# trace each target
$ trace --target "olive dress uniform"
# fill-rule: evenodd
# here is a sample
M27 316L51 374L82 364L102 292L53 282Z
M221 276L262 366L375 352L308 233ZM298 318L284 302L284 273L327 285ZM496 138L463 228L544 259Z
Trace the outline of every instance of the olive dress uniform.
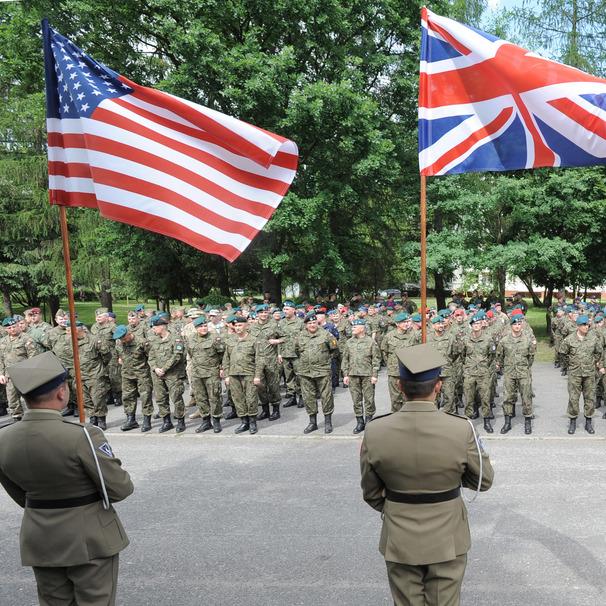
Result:
M390 586L395 606L459 606L460 590L471 543L466 507L460 495L460 486L483 490L491 487L494 473L487 454L478 450L471 424L464 418L439 411L432 400L406 401L400 411L375 419L366 429L360 452L361 484L364 500L383 515L379 549L385 559ZM404 349L411 354L400 358L410 369L408 377L422 376L444 358L427 344ZM482 476L480 480L480 455L482 462Z
M24 509L20 538L21 561L24 566L32 566L38 587L38 595L41 606L76 604L80 606L111 606L115 604L118 569L118 555L130 542L114 508L109 503L106 510L102 502L100 478L96 463L82 425L63 420L58 410L37 408L27 410L21 422L2 430L0 445L0 482L14 501ZM102 431L96 427L86 426L93 445L110 503L121 501L134 491L129 475L115 456ZM63 382L67 376L59 361L50 351L8 369L15 383L29 395L44 387L35 380L51 381L51 389L57 386L49 377L62 372ZM33 392L27 385L35 387Z

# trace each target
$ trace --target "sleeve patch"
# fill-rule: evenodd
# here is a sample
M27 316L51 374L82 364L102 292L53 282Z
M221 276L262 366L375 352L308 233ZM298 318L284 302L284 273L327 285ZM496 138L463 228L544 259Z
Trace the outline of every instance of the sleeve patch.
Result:
M109 457L113 458L114 456L112 449L108 442L105 442L99 446L98 450L102 452Z

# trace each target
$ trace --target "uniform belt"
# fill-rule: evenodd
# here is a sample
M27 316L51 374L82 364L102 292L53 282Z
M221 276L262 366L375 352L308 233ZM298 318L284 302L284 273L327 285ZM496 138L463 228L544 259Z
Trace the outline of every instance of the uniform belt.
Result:
M41 509L53 509L72 508L90 504L101 500L99 494L95 493L79 497L51 500L42 500L26 498L26 506L30 508Z
M412 504L428 504L446 502L454 499L460 496L460 487L458 487L448 491L435 493L428 493L416 494L397 492L386 489L386 499L394 502Z

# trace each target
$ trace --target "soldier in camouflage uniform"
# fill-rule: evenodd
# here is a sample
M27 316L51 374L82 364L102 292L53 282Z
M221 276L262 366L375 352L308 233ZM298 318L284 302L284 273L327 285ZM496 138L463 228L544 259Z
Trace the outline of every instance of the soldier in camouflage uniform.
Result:
M604 371L603 351L601 341L594 333L589 333L589 318L585 315L579 315L576 320L577 329L575 333L568 335L563 341L560 347L560 353L568 371L568 389L569 399L567 413L570 419L568 433L573 434L576 430L576 422L579 412L579 401L582 392L584 403L585 429L590 434L595 433L592 422L594 412L596 387L595 385L596 367L602 376Z
M151 430L151 417L153 413L152 393L153 389L148 360L149 341L145 338L123 325L118 325L113 334L113 338L116 342L116 351L121 369L123 403L127 421L121 426L121 431L128 431L139 427L136 417L137 399L141 397L141 407L143 415L143 424L141 431L146 432Z
M84 400L84 405L89 416L89 422L105 431L106 427L107 402L110 385L106 366L104 361L109 353L109 347L106 340L100 337L91 335L82 322L76 321L78 348ZM70 333L66 333L66 347L73 358L73 353ZM65 325L71 329L69 319Z
M95 310L96 323L91 326L90 333L94 336L105 341L107 352L104 356L104 362L107 367L110 384L110 391L108 394L108 404L113 404L116 406L122 406L122 383L120 373L120 367L118 364L115 348L115 342L112 337L114 330L114 324L107 308L102 307Z
M442 367L440 375L442 382L442 387L440 393L441 402L438 406L443 408L445 412L451 413L456 412L454 364L461 354L462 346L462 340L456 332L446 330L446 319L444 315L439 314L430 320L432 330L428 331L427 342L435 347L443 356L446 362Z
M470 320L471 332L464 340L463 346L464 364L464 391L466 403L465 413L468 418L477 418L478 414L474 409L474 404L477 396L479 396L482 416L484 420L484 428L487 433L494 433L490 420L491 413L490 408L490 369L496 350L493 340L483 330L483 317L477 313Z
M400 375L398 359L396 353L398 349L421 343L421 333L413 329L409 314L406 312L398 312L394 317L394 321L396 326L396 330L389 331L385 336L382 342L382 349L383 359L387 367L388 385L391 403L391 412L399 411L404 402L403 396L400 386L399 379Z
M143 339L148 339L149 328L144 319L143 321L137 311L129 311L127 315L128 329L133 334ZM150 378L151 381L151 375Z
M568 336L576 333L576 321L578 314L577 310L574 306L570 305L566 308L566 313L559 325L559 331L561 338L561 344ZM568 361L566 357L560 355L561 376L566 376L568 371L567 362Z
M278 323L270 317L269 307L266 303L256 307L256 322L250 327L250 335L260 344L257 351L258 363L262 363L262 372L258 376L262 381L257 387L262 410L257 417L257 421L269 418L271 422L280 418L280 403L281 399L280 386L280 375L278 359L278 347L283 341L284 335ZM270 415L269 409L271 404L272 410Z
M338 352L335 357L337 372L339 377L342 378L343 374L341 368L341 363L344 349L348 340L352 335L352 327L351 322L348 316L340 311L337 316L333 320L337 329L339 334L338 345ZM348 386L342 385L346 387Z
M208 323L204 317L200 317L194 320L195 334L187 337L186 342L187 353L191 361L191 385L202 420L201 424L196 430L197 434L213 428L214 434L222 431L220 420L222 416L221 385L220 371L225 347L224 341L216 331L210 332Z
M504 399L503 403L504 423L500 433L504 434L511 430L511 419L513 415L515 405L519 392L522 402L522 411L525 418L525 434L532 434L532 418L533 414L532 395L531 369L536 349L536 341L523 332L524 317L520 315L513 315L510 321L512 329L498 342L496 354L496 366L498 370L503 370L504 376Z
M76 402L76 388L74 380L73 354L71 344L71 333L67 329L67 324L69 317L66 311L59 309L55 315L56 326L45 332L41 340L41 344L45 351L51 350L58 358L64 367L68 372L67 380L69 388L69 398L67 406L61 412L62 416L78 416L78 412Z
M280 322L280 329L283 335L283 341L278 347L279 355L277 361L283 365L286 385L286 401L283 407L297 406L300 400L302 408L303 404L301 393L300 381L295 371L296 355L294 345L296 336L300 333L303 328L303 320L295 315L295 304L291 301L286 300L283 305L284 318Z
M241 317L233 317L232 321L235 331L235 336L226 340L223 358L221 375L230 390L237 414L241 422L234 432L239 434L248 431L252 434L257 434L257 427L258 395L257 386L261 384L260 376L263 371L264 361L262 357L258 355L259 341L250 334L248 321Z
M551 328L553 340L554 352L554 367L558 369L561 365L559 350L562 342L562 334L560 329L564 321L565 313L562 308L558 307L552 320L551 324Z
M373 337L366 334L366 322L360 318L353 321L352 331L353 337L347 341L342 362L342 369L344 377L344 383L348 385L350 394L352 398L354 411L357 423L353 431L354 435L364 431L366 424L372 420L376 411L375 400L375 386L378 380L378 376L381 360L381 354L378 346Z
M309 418L309 423L304 430L305 435L318 429L317 420L318 407L317 402L317 395L320 395L325 422L325 433L331 433L333 429L332 424L332 415L334 408L334 401L331 380L331 360L338 350L338 344L336 339L329 331L320 328L316 315L310 312L304 319L305 328L297 336L295 340L295 351L298 357L296 367L296 372L300 379L302 395Z
M27 334L23 332L19 323L10 317L3 320L2 325L6 330L8 334L0 340L0 384L5 385L7 396L9 413L15 421L20 420L23 414L23 407L22 400L20 396L6 372L7 368L17 363L34 356L38 353L37 349L33 341Z
M185 344L189 338L196 334L196 329L193 323L197 318L204 316L204 313L198 307L193 307L186 311L186 318L181 333ZM189 397L190 395L189 406L196 406L196 409L189 416L190 419L194 419L201 418L201 413L199 409L196 405L195 395L192 388L192 378L191 357L186 353L186 374L190 390Z
M455 403L457 408L463 405L463 392L464 376L463 372L464 358L461 354L456 360L453 368L455 383ZM470 331L470 327L467 321L467 317L465 311L460 308L454 310L453 315L453 321L451 331L453 332L463 341L465 337Z
M174 415L177 421L176 434L185 431L185 406L183 398L185 375L185 345L181 337L168 331L169 321L164 314L151 317L150 323L154 337L149 340L148 363L152 373L153 391L160 415L164 420L159 432L162 433L175 428L171 420L170 405L171 401L174 408Z
M40 308L35 307L25 311L24 314L28 327L26 332L33 341L38 353L42 353L46 350L42 342L46 333L53 327L50 324L42 320L42 313Z

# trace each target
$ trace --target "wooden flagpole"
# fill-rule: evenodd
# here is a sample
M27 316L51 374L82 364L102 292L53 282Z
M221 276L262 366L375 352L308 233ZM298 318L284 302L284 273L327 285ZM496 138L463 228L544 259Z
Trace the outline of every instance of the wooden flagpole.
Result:
M85 423L84 402L79 355L75 308L72 277L68 227L65 206L59 205L60 221L63 248L63 252L66 275L71 337L72 345L74 367L77 402L79 414L79 422Z
M420 253L421 257L420 261L421 267L420 266L421 309L422 331L422 343L426 343L427 335L426 315L427 305L427 280L426 257L426 237L427 233L426 216L426 176L421 173L420 206Z

